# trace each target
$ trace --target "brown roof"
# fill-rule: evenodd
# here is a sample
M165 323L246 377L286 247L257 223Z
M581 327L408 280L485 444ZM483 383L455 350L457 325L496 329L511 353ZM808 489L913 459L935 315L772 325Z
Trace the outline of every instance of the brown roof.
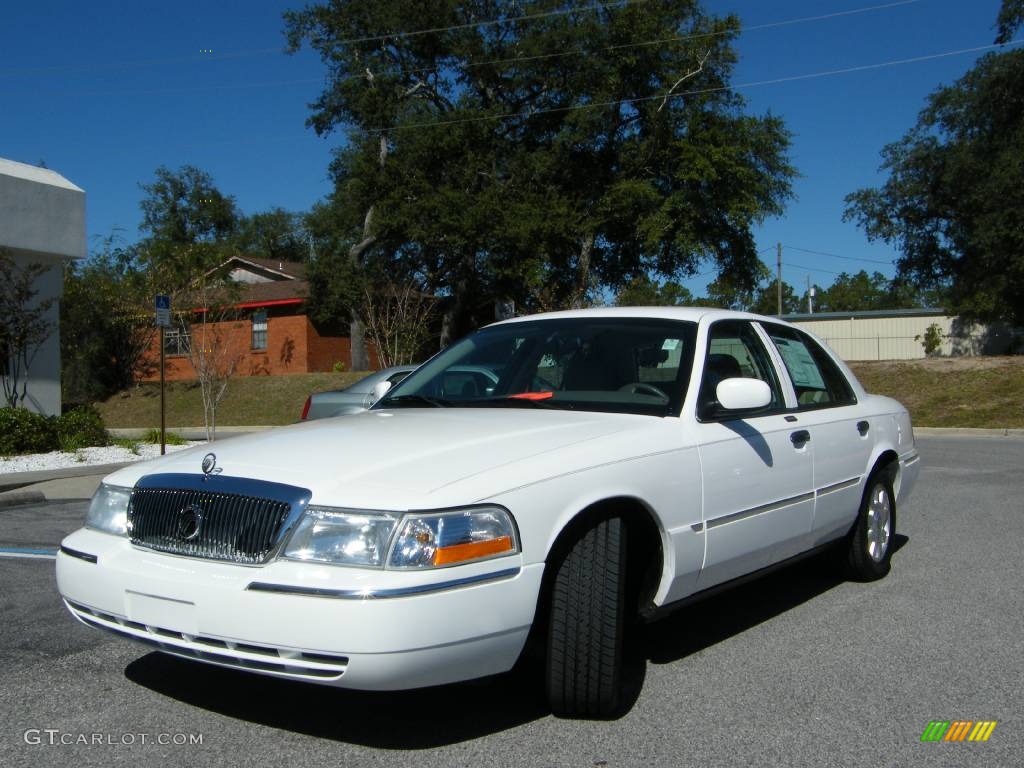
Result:
M308 298L308 281L295 279L296 280L282 280L244 285L241 288L238 300L239 304L254 304Z

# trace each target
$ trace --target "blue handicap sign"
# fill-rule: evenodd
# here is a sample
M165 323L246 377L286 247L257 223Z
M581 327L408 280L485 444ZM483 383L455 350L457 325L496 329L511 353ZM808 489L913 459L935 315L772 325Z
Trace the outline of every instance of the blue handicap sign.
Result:
M161 310L170 310L170 295L156 295L156 309Z

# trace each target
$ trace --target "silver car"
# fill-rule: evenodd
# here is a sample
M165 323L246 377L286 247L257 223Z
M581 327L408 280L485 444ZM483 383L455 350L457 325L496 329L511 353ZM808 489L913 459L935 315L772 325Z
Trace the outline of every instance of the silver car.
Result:
M311 420L358 413L369 408L382 392L375 393L375 387L386 382L388 388L393 387L419 366L406 365L387 368L369 375L346 389L313 394L306 400L301 420ZM454 366L439 379L432 393L435 399L441 401L450 397L478 397L492 394L499 377L492 369L480 366Z
M355 413L365 410L373 403L373 391L376 384L387 381L392 387L418 367L414 365L404 365L386 368L371 374L344 389L311 394L306 400L302 411L301 420L311 420Z

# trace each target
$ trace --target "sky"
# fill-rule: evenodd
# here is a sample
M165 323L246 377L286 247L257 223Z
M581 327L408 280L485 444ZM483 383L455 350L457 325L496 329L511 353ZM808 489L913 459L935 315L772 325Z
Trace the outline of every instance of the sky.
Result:
M276 206L303 212L330 192L327 164L343 136L318 137L305 123L309 106L325 85L325 69L314 52L284 53L282 12L301 3L263 0L139 2L39 0L5 4L0 40L0 157L50 167L87 192L87 233L92 247L111 233L133 242L139 235L141 184L152 181L156 167L194 165L211 173L220 191L233 196L247 215ZM819 285L829 285L840 271L877 270L891 278L896 251L885 243L870 243L855 224L842 222L845 196L859 188L881 184L879 151L913 126L928 94L962 76L985 51L977 50L903 64L894 63L992 45L1000 0L703 0L707 12L739 15L745 29L736 44L740 59L732 84L746 99L749 113L779 115L793 134L791 160L801 174L785 213L758 226L754 233L763 258L774 270L776 243L783 243L783 277L802 294L808 276ZM685 283L698 296L714 275L708 269Z

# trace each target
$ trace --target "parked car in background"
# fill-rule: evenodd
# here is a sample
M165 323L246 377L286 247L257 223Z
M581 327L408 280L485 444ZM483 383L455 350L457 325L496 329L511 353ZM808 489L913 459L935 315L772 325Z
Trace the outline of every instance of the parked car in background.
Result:
M313 394L307 399L300 420L312 420L362 412L371 406L377 398L374 388L385 382L389 387L394 386L415 370L417 365L392 367L373 373L346 389ZM437 386L442 396L453 396L486 395L492 393L499 377L493 370L482 366L455 366L447 372Z
M529 647L540 652L548 701L556 714L601 717L616 713L624 700L626 656L636 624L814 551L829 551L853 580L875 580L889 573L899 508L913 488L921 466L908 411L893 399L868 394L841 360L814 336L775 318L704 308L620 308L553 313L498 322L457 342L409 374L366 412L249 435L127 467L106 477L91 502L85 526L62 541L56 562L58 588L69 611L83 623L182 657L290 679L358 689L395 690L443 684L509 671ZM878 676L884 683L890 638L880 622Z
M393 387L415 369L416 365L405 365L386 368L370 374L344 389L323 392L310 395L303 406L300 419L304 421L361 412L372 405L374 387L380 382L388 381Z

